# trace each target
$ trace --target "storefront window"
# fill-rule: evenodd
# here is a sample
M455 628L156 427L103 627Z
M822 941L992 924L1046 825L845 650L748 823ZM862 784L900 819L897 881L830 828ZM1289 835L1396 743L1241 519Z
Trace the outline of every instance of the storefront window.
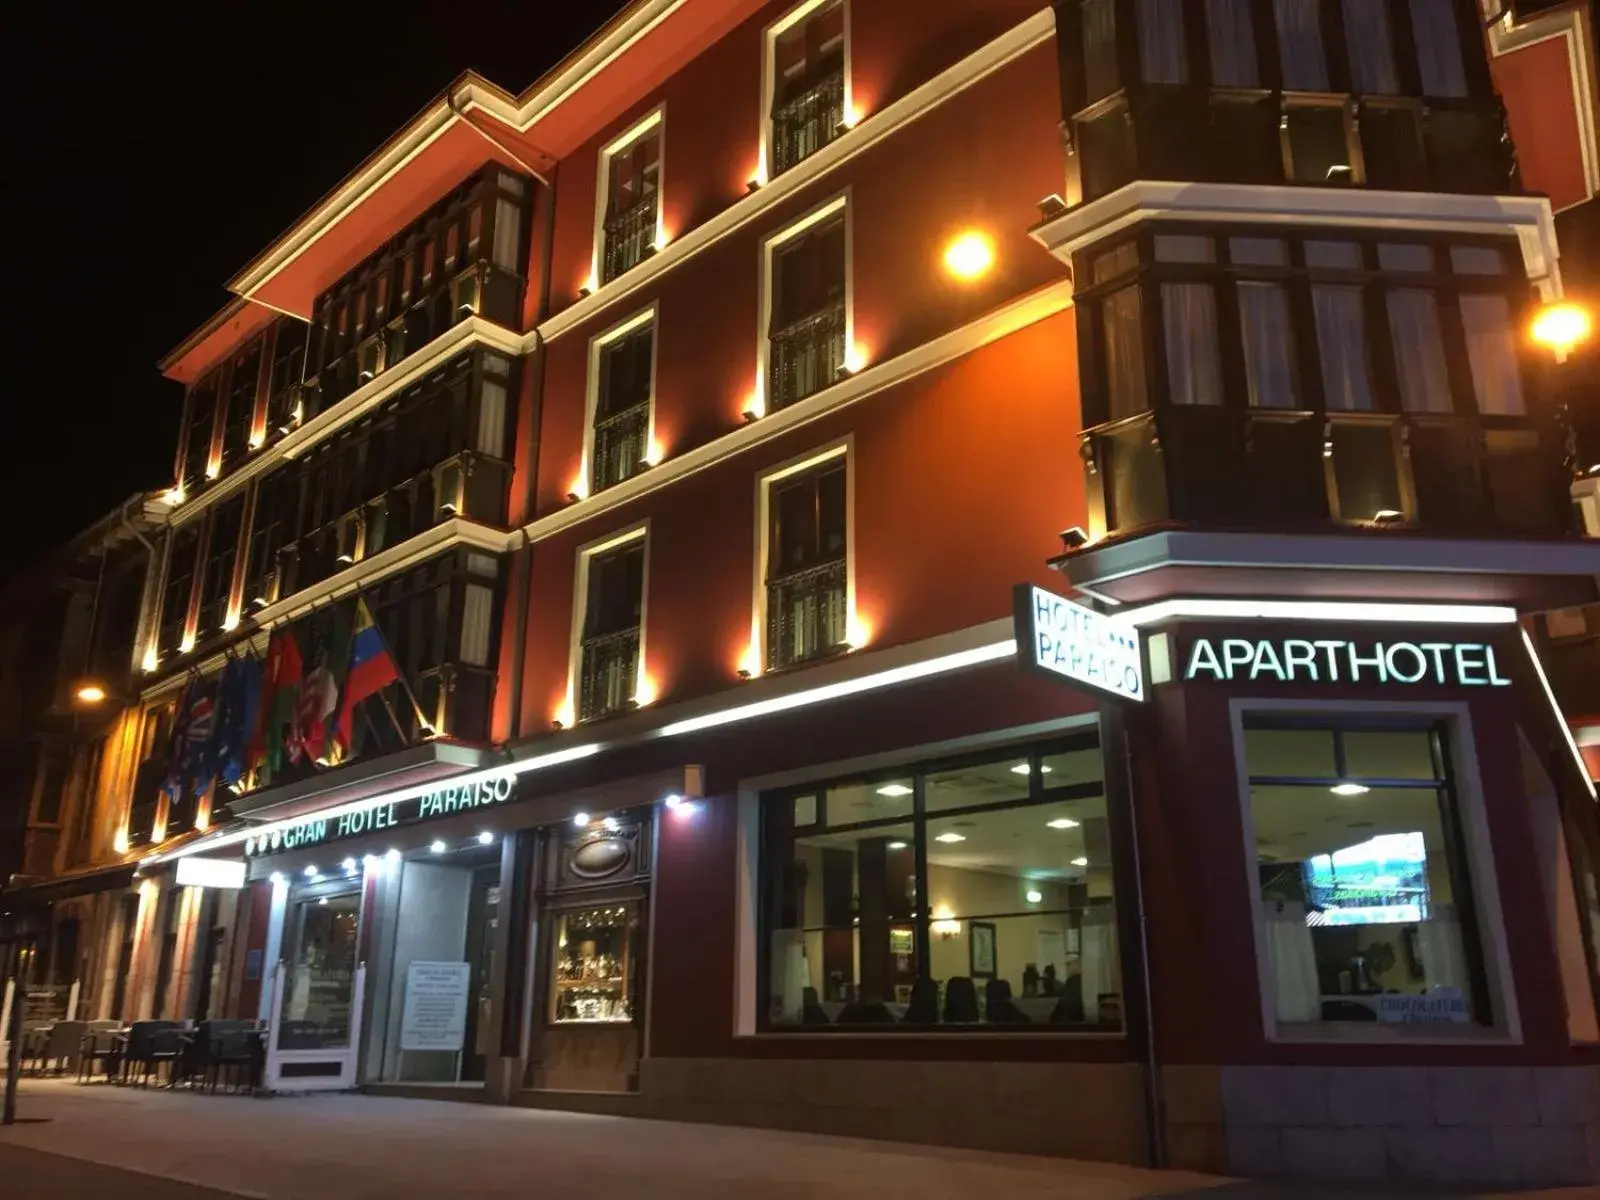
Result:
M858 1027L1120 1030L1122 997L1113 906L1111 856L1097 735L1092 732L1053 744L1023 747L768 795L763 798L767 1014L769 1027L818 1030Z
M1271 1003L1278 1023L1366 1023L1441 1026L1488 1025L1491 1018L1459 806L1450 771L1446 728L1439 723L1380 729L1255 718L1247 718L1244 736L1260 918L1263 924Z
M638 912L636 904L626 903L562 913L558 919L552 994L552 1022L558 1024L585 1023L624 1023L632 1020L633 949L638 923Z
M349 1045L357 952L357 936L360 900L358 892L303 899L294 905L291 916L295 948L286 977L278 1044L279 1049L324 1049Z

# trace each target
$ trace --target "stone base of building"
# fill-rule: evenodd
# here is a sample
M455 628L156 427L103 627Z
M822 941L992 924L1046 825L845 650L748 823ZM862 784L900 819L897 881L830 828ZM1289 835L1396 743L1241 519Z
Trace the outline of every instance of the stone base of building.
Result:
M1163 1070L1171 1166L1249 1176L1288 1176L1475 1183L1578 1184L1600 1181L1600 1066L1458 1067L1180 1066Z

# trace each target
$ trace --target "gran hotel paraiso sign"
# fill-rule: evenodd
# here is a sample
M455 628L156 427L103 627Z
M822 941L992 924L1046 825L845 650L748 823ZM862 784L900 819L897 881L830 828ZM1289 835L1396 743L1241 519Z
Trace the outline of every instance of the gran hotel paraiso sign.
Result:
M326 817L310 817L246 839L245 852L247 858L279 853L496 806L510 800L515 790L515 778L509 774L468 783L445 786L410 798L378 803L371 806Z
M1388 641L1334 638L1217 638L1201 636L1190 641L1183 674L1184 681L1232 681L1333 684L1430 685L1453 687L1506 687L1512 681L1502 673L1494 645L1481 642L1435 641Z

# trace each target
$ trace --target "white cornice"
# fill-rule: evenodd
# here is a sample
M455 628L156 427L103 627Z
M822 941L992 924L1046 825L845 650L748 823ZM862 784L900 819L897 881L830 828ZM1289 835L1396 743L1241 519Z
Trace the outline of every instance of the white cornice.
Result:
M459 517L440 523L384 551L373 555L252 615L253 630L227 645L226 650L236 650L247 643L263 653L271 629L372 585L451 548L466 546L498 555L510 548L511 534ZM171 674L140 692L140 700L146 703L180 688L191 669L206 677L220 670L226 661L226 651L220 651Z
M1332 226L1355 229L1386 229L1516 235L1529 279L1546 291L1546 299L1560 296L1557 240L1549 200L1538 196L1489 196L1293 186L1137 181L1035 227L1031 236L1069 265L1073 252L1142 221L1154 220Z
M538 339L535 333L518 334L476 315L456 324L392 368L381 373L286 436L254 453L247 462L192 498L187 499L170 513L170 524L181 525L220 502L240 492L251 481L283 461L296 458L409 385L465 350L481 346L514 356L529 353Z
M654 492L683 477L703 471L749 449L950 362L1072 306L1072 281L1062 280L1020 298L975 321L934 338L898 356L873 365L805 399L739 427L635 475L621 483L528 523L524 529L530 541L544 540L585 521Z
M598 313L651 285L662 275L716 241L750 223L829 172L861 154L1053 36L1055 30L1053 11L1045 8L880 111L869 116L805 160L739 200L708 221L682 234L643 262L540 324L539 335L549 342L592 318Z

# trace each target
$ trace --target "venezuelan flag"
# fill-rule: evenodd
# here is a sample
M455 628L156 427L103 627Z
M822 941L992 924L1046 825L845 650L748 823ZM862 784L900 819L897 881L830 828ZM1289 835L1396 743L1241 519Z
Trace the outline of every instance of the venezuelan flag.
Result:
M342 746L349 748L354 709L359 703L399 677L397 666L380 629L375 622L364 600L357 599L346 674L336 724L336 737Z

